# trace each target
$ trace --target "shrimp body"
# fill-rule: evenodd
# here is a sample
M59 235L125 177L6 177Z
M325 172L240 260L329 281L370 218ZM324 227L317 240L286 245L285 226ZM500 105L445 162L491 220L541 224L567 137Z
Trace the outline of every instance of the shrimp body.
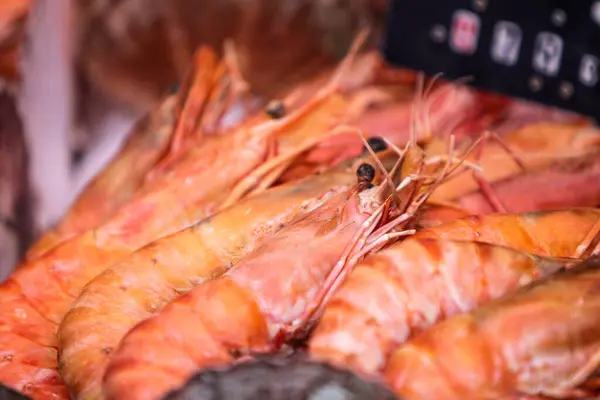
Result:
M510 399L522 396L546 396L554 398L591 398L596 396L585 391L586 382L598 368L600 361L600 299L598 288L600 281L600 264L597 259L521 288L515 293L503 297L469 313L453 317L431 328L394 351L384 374L386 380L398 395L407 400L430 399Z
M75 398L100 398L101 380L113 350L125 334L137 323L149 317L178 295L207 280L218 276L255 249L263 236L280 229L299 213L312 210L335 194L348 190L355 181L356 165L366 158L347 162L323 174L270 189L261 194L247 198L227 209L191 227L161 239L139 250L88 283L65 317L59 329L60 371ZM393 163L398 157L387 157L382 154L384 164Z
M574 257L578 247L600 220L600 209L594 208L575 208L571 209L531 212L512 214L493 214L481 216L472 216L452 221L420 231L412 238L425 238L482 242L506 246L524 252L541 256L564 257Z
M558 269L566 263L552 259L533 256L504 247L482 243L409 238L368 257L359 264L330 301L309 343L311 357L341 365L369 374L376 374L386 365L387 357L393 348L415 334L426 329L438 321L458 313L469 311L477 306Z

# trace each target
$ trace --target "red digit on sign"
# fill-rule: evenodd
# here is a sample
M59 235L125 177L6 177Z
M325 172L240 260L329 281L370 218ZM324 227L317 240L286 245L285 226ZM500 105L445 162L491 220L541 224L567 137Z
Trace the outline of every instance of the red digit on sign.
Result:
M479 31L479 19L477 15L467 10L459 10L454 13L452 25L452 30L450 40L450 45L453 50L460 53L469 54L474 53L477 47Z

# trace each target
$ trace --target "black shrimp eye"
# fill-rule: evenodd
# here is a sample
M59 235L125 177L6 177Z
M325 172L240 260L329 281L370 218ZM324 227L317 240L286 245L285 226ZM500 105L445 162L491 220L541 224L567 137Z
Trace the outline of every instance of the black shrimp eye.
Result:
M169 88L169 93L171 94L175 94L179 91L180 87L179 83L173 83Z
M381 137L375 136L368 139L367 143L371 148L374 152L378 152L383 151L387 149L387 144ZM363 145L363 153L368 153L367 149Z
M361 180L369 182L372 182L375 176L375 170L373 166L367 163L362 163L358 168L356 174L357 172L357 177Z
M265 111L271 118L275 119L279 119L284 117L286 113L286 110L284 105L282 101L278 100L271 100L273 101L269 102L265 109Z

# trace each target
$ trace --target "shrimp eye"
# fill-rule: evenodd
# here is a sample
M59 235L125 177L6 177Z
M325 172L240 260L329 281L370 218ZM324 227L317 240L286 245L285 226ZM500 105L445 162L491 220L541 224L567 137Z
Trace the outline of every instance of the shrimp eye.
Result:
M179 91L180 87L179 83L173 83L169 88L169 93L171 94L175 94Z
M368 189L373 186L371 183L375 176L375 170L373 166L367 163L363 163L358 167L356 172L358 181L358 186L360 191Z
M373 166L372 165L367 163L362 163L357 169L357 177L360 179L365 180L369 182L372 182L375 176L375 170Z
M283 118L286 114L286 110L284 105L282 101L278 100L271 100L266 107L265 111L270 117L274 119L278 119Z
M374 152L378 152L383 151L387 149L387 144L381 137L375 136L368 139L367 143L371 148ZM367 151L366 147L363 146L363 153L366 153Z

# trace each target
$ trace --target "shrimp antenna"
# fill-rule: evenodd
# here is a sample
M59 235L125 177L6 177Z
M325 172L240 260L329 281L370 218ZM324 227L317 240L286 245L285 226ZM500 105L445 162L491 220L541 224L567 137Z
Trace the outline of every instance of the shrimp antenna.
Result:
M398 168L402 165L406 157L406 155L411 144L409 141L405 146L403 151L402 149L401 149L387 139L383 138L384 142L397 153L400 157L398 161L394 166L390 173L390 176L395 176L396 173Z
M448 82L447 89L448 90L453 89L455 85L456 86L460 86L472 80L472 76L464 76L466 77L461 77L454 80ZM439 99L444 93L444 91L441 91L435 95L433 95L431 99L431 103L433 103Z
M356 130L363 143L365 147L374 159L375 163L377 164L385 178L386 181L389 185L392 191L392 195L397 203L399 207L400 203L401 205L399 196L396 191L394 183L387 171L385 167L366 139L362 131L360 130Z
M180 87L177 95L176 116L170 140L169 150L164 156L146 176L145 181L149 182L153 180L164 170L175 163L179 156L187 150L190 141L202 135L195 132L199 122L204 117L210 100L214 92L217 80L226 72L218 62L216 55L208 46L200 46L194 54L191 66L185 79L184 85Z
M424 90L423 97L425 112L424 116L425 122L426 136L432 136L431 117L430 119L431 113L431 103L429 100L430 95L433 89L434 84L444 75L441 72L436 74L432 77Z
M442 133L438 136L443 138L445 137L449 137L449 135L453 133L464 121L464 116L460 115L455 115L454 118L449 118L446 128L440 131Z
M335 72L328 86L332 86L334 87L338 86L342 78L347 72L356 59L356 58L362 47L366 42L368 37L370 34L370 27L363 27L359 32L353 42L345 58L341 61L340 65Z
M239 57L235 42L233 38L227 38L224 42L223 46L224 56L224 60L231 75L231 79L234 91L243 94L249 92L249 85L243 77L241 71Z
M418 88L418 98L416 106L417 109L415 123L417 127L417 130L419 137L423 137L423 125L424 109L425 99L426 83L426 79L423 73L420 78L417 82Z
M433 192L441 183L444 180L448 177L453 165L455 146L455 137L452 133L449 138L448 153L448 158L442 170L436 178L430 187L429 194Z
M442 105L442 109L446 103L451 102L455 97L457 88L454 87L469 81L473 78L469 76L458 78L453 81L450 81L446 88L444 88L434 95L427 101L425 106L426 112L428 135L431 135L431 121L430 123L431 109L432 105L442 97L446 92L446 90L454 90L454 95L450 98L446 99ZM428 90L433 88L434 80L439 80L443 74L438 74L433 77ZM458 115L457 120L456 127L460 124L462 116Z
M202 48L198 48L189 64L186 72L181 83L178 88L176 95L177 101L176 113L180 114L188 97L190 92L193 85L194 80L199 69L199 54Z
M430 80L426 87L424 92L424 96L427 97L431 94L434 85L443 77L444 73L440 71L440 73L435 74Z
M423 85L423 73L419 72L417 75L416 82L415 94L414 99L411 105L411 110L410 133L410 139L409 139L411 143L416 143L416 131L417 127L416 123L417 119L416 115L417 111L417 104L419 103L420 95Z

